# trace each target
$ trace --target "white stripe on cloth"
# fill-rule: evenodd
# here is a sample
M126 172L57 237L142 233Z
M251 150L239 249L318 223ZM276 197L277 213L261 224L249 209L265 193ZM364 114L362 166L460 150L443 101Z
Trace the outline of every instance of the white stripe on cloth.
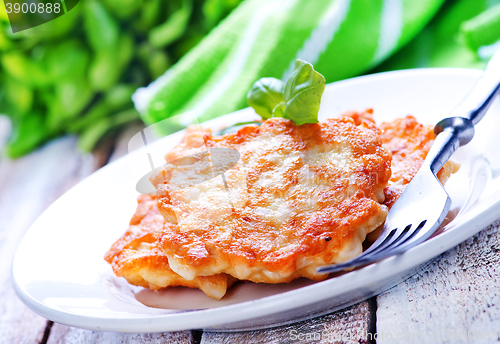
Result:
M487 8L489 8L499 4L500 2L499 0L486 0L486 4Z
M403 27L403 5L402 0L384 0L382 8L380 33L376 52L371 63L372 67L380 62L393 52L397 45L401 36Z
M152 82L146 87L142 87L137 89L132 96L132 100L134 103L135 107L141 115L146 115L149 105L155 96L170 80L172 76L172 69L169 69L161 76L156 80Z
M196 105L192 110L185 113L182 117L182 125L188 125L193 122L215 103L232 84L241 73L245 65L254 45L264 23L271 14L277 11L283 12L292 7L297 0L279 0L266 3L260 8L256 10L252 17L235 54L226 72L216 83L212 88Z
M282 80L288 80L294 69L296 59L301 59L310 63L314 64L318 61L321 54L325 51L329 44L333 39L336 33L348 14L350 8L351 0L335 0L331 4L321 19L319 24L311 33L310 37L305 41L303 46L299 50L287 69L282 76Z

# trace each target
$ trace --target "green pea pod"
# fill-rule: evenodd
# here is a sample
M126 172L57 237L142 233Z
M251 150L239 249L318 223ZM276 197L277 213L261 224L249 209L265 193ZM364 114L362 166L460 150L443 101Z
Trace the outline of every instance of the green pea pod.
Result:
M1 65L6 72L12 77L26 84L34 87L45 86L50 83L50 79L44 68L40 65L29 59L18 50L5 53L1 55Z
M132 108L115 114L110 117L104 118L98 121L93 123L92 125L85 129L79 138L78 147L85 152L89 152L93 150L101 138L108 132L112 129L135 120L139 120L139 114L136 110Z
M159 49L151 46L149 43L145 42L139 46L137 55L143 66L148 70L150 75L152 79L156 79L160 76L164 74L167 69L171 66L171 62L168 53L162 49Z
M10 104L12 109L19 115L23 115L28 113L31 109L33 104L33 97L34 99L33 89L27 85L23 83L13 79L10 77L6 76L4 77L5 87L5 95L6 101Z
M262 78L255 82L247 94L247 101L248 105L254 108L255 112L260 115L263 119L267 119L273 117L273 109L279 104L284 101L283 90L284 92L284 84L280 79L270 78Z
M296 60L295 69L285 85L284 94L285 104L284 113L284 117L293 120L298 125L306 123L318 123L318 114L321 102L321 98L325 88L326 82L325 78L319 73L315 71L312 65L307 62L300 60Z
M132 37L124 34L119 40L117 48L115 50L103 51L97 51L89 69L89 79L92 89L96 91L106 91L110 89L119 82L123 72L133 56L134 49Z
M135 108L131 108L126 110L117 113L112 116L112 122L113 126L119 126L130 122L135 121L140 119L140 115L136 109Z
M182 39L178 43L174 45L172 51L172 55L177 59L179 59L186 54L199 43L202 41L205 36L199 32L191 31L185 34Z
M28 37L35 38L41 42L50 40L54 40L64 38L76 27L82 23L80 19L82 11L82 6L76 6L75 8L54 20L52 20L44 24L22 32L26 32ZM19 32L14 35L17 35L21 32Z
M118 42L118 46L116 51L117 55L117 60L122 68L126 67L134 56L135 43L132 34L127 33L123 33L120 37Z
M475 52L481 47L491 45L499 41L500 41L500 5L497 5L490 8L479 15L469 20L462 23L460 29L460 36L461 38L469 48Z
M223 18L239 4L241 0L206 0L203 4L202 10L205 18L206 24L206 28L210 29L217 25L218 22Z
M54 99L51 105L51 110L47 119L48 127L53 129L62 127L69 120L73 118L81 112L90 102L94 98L94 94L83 76L82 78L62 82L56 85L54 95Z
M206 0L203 4L202 10L208 27L213 27L219 21L222 16L225 9L225 0Z
M149 57L148 62L149 62L148 67L152 79L156 79L165 73L167 69L171 66L171 63L168 55L165 51L157 50Z
M11 136L6 145L6 153L11 158L18 158L31 151L43 142L53 136L51 132L45 128L42 115L38 112L32 112L29 116L25 116L14 121L13 130Z
M84 152L91 152L94 148L98 142L106 133L110 129L111 125L111 118L103 118L96 122L92 123L92 125L84 130L80 135L78 141L78 145L77 143L78 148Z
M126 107L129 108L133 106L132 100L132 96L137 89L137 85L123 84L118 84L111 89L105 94L104 99L105 102L109 108L109 109L113 111L122 109Z
M160 19L161 7L162 3L161 0L150 0L144 3L142 7L142 11L138 20L136 23L136 27L140 30L145 32L146 31L157 25Z
M84 74L87 68L89 61L89 53L78 40L69 40L51 47L48 51L46 58L46 65L53 82L56 83L62 81L70 80L75 78L78 78Z
M118 43L119 35L119 26L117 22L108 12L102 3L96 0L87 0L83 3L84 9L84 25L87 38L94 51L98 52L107 51L115 49Z
M151 44L155 47L164 47L176 41L183 35L186 30L192 10L192 4L191 0L182 0L182 7L170 15L166 22L154 28L149 32L148 39Z
M98 91L104 91L108 90L117 83L121 75L122 68L120 63L117 63L116 57L116 53L111 51L100 51L102 52L97 52L93 60L90 65L89 72L89 78L90 84L93 90Z
M101 100L95 104L85 113L80 117L75 119L68 124L66 128L70 133L78 133L83 131L94 123L110 114L112 112L107 103L103 100Z
M113 0L104 0L103 2L109 10L119 18L122 19L127 19L133 16L137 15L137 13L143 5L144 0L123 0L119 1Z

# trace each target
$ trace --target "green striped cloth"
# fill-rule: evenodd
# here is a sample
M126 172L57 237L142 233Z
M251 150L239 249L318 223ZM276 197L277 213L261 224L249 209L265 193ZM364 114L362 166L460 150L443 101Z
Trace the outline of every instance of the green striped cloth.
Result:
M500 0L457 0L453 1L447 1L430 23L406 46L376 68L374 72L402 69L426 67L452 67L484 69L488 60L496 49L500 47Z
M201 122L246 107L246 93L254 82L262 77L274 77L284 80L291 74L295 60L299 58L310 62L330 82L362 74L378 65L417 35L438 11L445 0L245 0L235 11L195 48L164 75L146 88L139 89L134 95L133 99L145 122L150 124L169 118L167 122L171 132L197 120ZM458 30L462 21L469 19L495 4L496 0L461 0L445 6L440 12L449 11L438 16L445 17L443 27L434 19L430 30L440 30L433 41L433 32L425 31L418 36L416 42L430 40L436 46L431 49L439 53L422 59L439 60L440 53L439 45L448 46L450 39L448 30ZM408 67L423 66L418 58L426 48L414 43L415 39L407 48L402 58L408 60ZM402 63L392 59L379 68L383 70L400 68Z

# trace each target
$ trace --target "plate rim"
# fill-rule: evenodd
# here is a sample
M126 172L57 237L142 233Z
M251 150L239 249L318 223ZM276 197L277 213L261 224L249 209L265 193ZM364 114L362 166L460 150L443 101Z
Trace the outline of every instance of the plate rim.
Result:
M31 309L40 315L55 322L86 329L105 331L134 332L156 332L205 328L216 331L216 327L238 322L288 311L322 301L336 295L340 295L362 287L361 277L365 274L378 276L374 283L417 267L467 239L498 218L494 209L500 205L500 200L490 204L475 215L461 223L452 231L446 231L397 257L391 257L352 272L307 286L275 295L231 305L207 309L170 313L141 315L137 314L128 317L118 318L92 316L70 313L49 307L32 296L18 284L15 270L19 249L23 244L31 229L42 219L44 214L55 205L68 193L78 189L87 179L94 178L111 166L132 158L136 154L141 153L136 151L126 155L105 166L80 182L52 203L28 229L19 244L12 262L11 273L14 288L19 298ZM473 69L453 68L425 68L419 69L401 70L367 75L328 84L330 90L369 81L409 77L447 76L451 75L463 78L479 77L483 71ZM246 108L217 118L208 122L219 121L223 118L250 109ZM231 322L227 318L227 314L231 314ZM293 305L289 305L292 298L294 300Z

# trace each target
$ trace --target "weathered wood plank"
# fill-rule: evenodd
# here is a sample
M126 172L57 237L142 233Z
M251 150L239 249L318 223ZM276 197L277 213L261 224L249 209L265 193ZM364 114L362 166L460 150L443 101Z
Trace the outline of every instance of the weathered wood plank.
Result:
M446 252L421 267L416 275L378 297L377 322L377 343L400 343L402 338L407 343L463 343L467 342L498 343L500 329L500 222L497 221L474 237Z
M9 134L11 130L11 123L9 119L5 116L0 114L0 153L2 150L4 145L8 138Z
M117 140L113 151L110 157L109 162L110 163L125 155L129 153L129 147L128 147L130 139L136 134L140 132L144 127L144 125L139 123L134 123L128 127L122 132Z
M365 301L340 311L306 321L301 322L266 330L261 330L242 332L227 333L209 332L204 332L202 336L201 344L222 344L243 343L247 344L256 343L276 344L287 343L368 343L369 333L371 324L370 311L370 305L368 301Z
M11 270L12 259L16 248L25 232L36 219L56 198L84 177L99 167L99 156L75 154L75 138L67 137L52 142L41 149L23 158L13 161L4 158L0 160L0 262L0 327L0 337L2 342L9 343L32 343L41 342L44 338L47 320L30 311L16 296L12 287Z
M116 343L129 344L146 344L150 343L161 344L165 343L170 344L182 344L191 343L193 339L191 332L187 331L163 333L137 334L131 334L104 332L98 332L74 328L58 324L53 324L51 331L47 344L63 344L67 343L76 344L112 344Z

